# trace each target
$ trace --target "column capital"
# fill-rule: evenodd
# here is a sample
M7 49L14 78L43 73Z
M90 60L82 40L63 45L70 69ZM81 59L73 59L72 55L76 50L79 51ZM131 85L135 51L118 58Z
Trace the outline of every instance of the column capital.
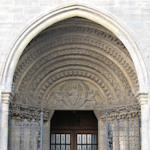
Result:
M148 93L139 93L137 96L137 100L139 101L140 105L144 105L148 104Z
M9 104L9 103L11 99L11 93L9 92L2 92L2 103Z

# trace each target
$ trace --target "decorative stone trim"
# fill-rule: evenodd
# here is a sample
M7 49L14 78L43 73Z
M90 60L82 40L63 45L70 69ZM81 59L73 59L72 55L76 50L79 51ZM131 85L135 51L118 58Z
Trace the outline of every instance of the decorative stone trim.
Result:
M12 97L10 92L5 92L7 93L2 93L2 103L5 104L3 103L8 104L9 104L11 100Z
M108 114L108 119L111 120L116 119L120 120L121 119L128 118L137 117L139 113L140 114L141 113L141 109L139 104L131 104L133 105L128 105L122 106L111 108L100 110L94 110L94 112L97 118L103 120L107 119L106 118L106 111Z
M139 93L137 96L137 100L139 101L140 105L143 105L148 104L148 93Z
M126 57L126 59L124 59L125 56L123 55L122 48L119 52L117 49L113 48L106 43L93 39L82 37L65 37L52 41L50 39L50 44L47 40L48 43L46 44L40 43L43 45L42 50L40 47L42 46L36 46L32 49L29 49L28 47L28 51L24 54L26 55L21 57L24 58L20 60L20 64L19 62L17 69L16 67L16 73L14 77L16 83L15 79L16 80L18 80L21 75L27 68L29 64L31 65L36 58L37 58L47 51L47 50L52 49L55 47L60 47L58 46L63 45L69 42L71 45L71 43L86 44L86 45L90 44L90 45L99 49L105 53L105 54L114 59L124 68L130 77L133 82L133 85L134 83L135 87L138 87L137 78L134 67L131 62L133 61L129 60L127 62L127 59L131 57ZM55 53L53 53L49 56L54 56L58 55L57 57L61 54L65 55L66 52L64 51L58 51ZM41 63L41 61L45 60L46 62L47 57L45 58L41 58L44 60L40 60L39 62L36 63ZM92 51L93 54L95 55L95 53L96 52ZM52 43L56 44L55 45L54 47ZM99 56L99 54L96 54L96 56ZM34 69L35 68L31 68L30 70ZM80 49L81 53L83 50L81 51ZM38 42L37 44L39 44ZM107 61L106 59L105 61ZM58 41L60 42L57 42ZM113 61L112 62L113 64Z
M30 119L34 119L32 118L39 120L40 120L40 114L41 116L40 112L41 114L41 108L40 108L33 106L23 104L19 104L11 102L10 105L9 110L12 117L16 117ZM50 119L48 118L51 118L53 114L54 113L50 113L50 110L46 109L43 109L43 119L46 121Z

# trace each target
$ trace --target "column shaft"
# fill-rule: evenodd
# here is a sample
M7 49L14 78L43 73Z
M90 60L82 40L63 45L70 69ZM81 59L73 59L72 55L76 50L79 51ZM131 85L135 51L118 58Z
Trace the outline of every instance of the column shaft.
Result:
M2 107L1 118L1 150L7 150L8 148L8 121L9 107L10 97L10 93L2 93L2 105L1 109Z
M148 125L149 121L148 120L149 118L148 113L149 115L148 110L149 112L148 104L146 105L141 105L141 119L142 133L142 150L149 150L149 140L148 142L149 138L148 140L149 134L148 136L149 131L148 133L149 129L149 126Z
M138 98L141 105L141 129L142 129L141 133L142 137L141 140L141 144L142 148L140 149L145 150L149 150L150 145L149 144L149 137L148 139L149 135L149 111L148 98L148 94L142 94L138 95Z

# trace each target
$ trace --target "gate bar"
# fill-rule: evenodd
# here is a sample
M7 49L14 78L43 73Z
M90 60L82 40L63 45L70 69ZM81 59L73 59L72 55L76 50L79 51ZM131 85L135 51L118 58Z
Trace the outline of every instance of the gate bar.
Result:
M41 128L40 141L40 150L43 150L43 109L41 109Z
M109 145L108 140L108 129L109 131L108 127L109 129L108 124L108 112L106 110L106 150L108 150L108 145L109 147L108 143Z
M141 132L140 128L141 124L140 117L140 113L138 113L138 123L139 135L139 150L141 150Z

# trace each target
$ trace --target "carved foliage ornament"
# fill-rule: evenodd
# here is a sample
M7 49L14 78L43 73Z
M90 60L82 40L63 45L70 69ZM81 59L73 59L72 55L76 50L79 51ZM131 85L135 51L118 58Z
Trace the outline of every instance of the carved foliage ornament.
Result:
M98 109L93 111L95 112L95 113L98 118L104 120L106 119L106 111L108 114L108 119L111 121L115 119L119 120L123 119L127 118L125 119L132 118L137 118L139 114L140 117L141 113L140 115L141 111L140 104L136 103L135 104L129 105L127 105L116 107L98 110Z
M41 108L39 107L32 106L24 104L20 104L13 102L11 102L9 108L10 106L9 110L10 112L10 116L15 117L19 118L17 119L25 118L30 120L34 119L36 120L40 120L41 114L40 115L41 111ZM44 113L43 118L44 120L48 120L50 111L47 109L43 109L43 115Z

